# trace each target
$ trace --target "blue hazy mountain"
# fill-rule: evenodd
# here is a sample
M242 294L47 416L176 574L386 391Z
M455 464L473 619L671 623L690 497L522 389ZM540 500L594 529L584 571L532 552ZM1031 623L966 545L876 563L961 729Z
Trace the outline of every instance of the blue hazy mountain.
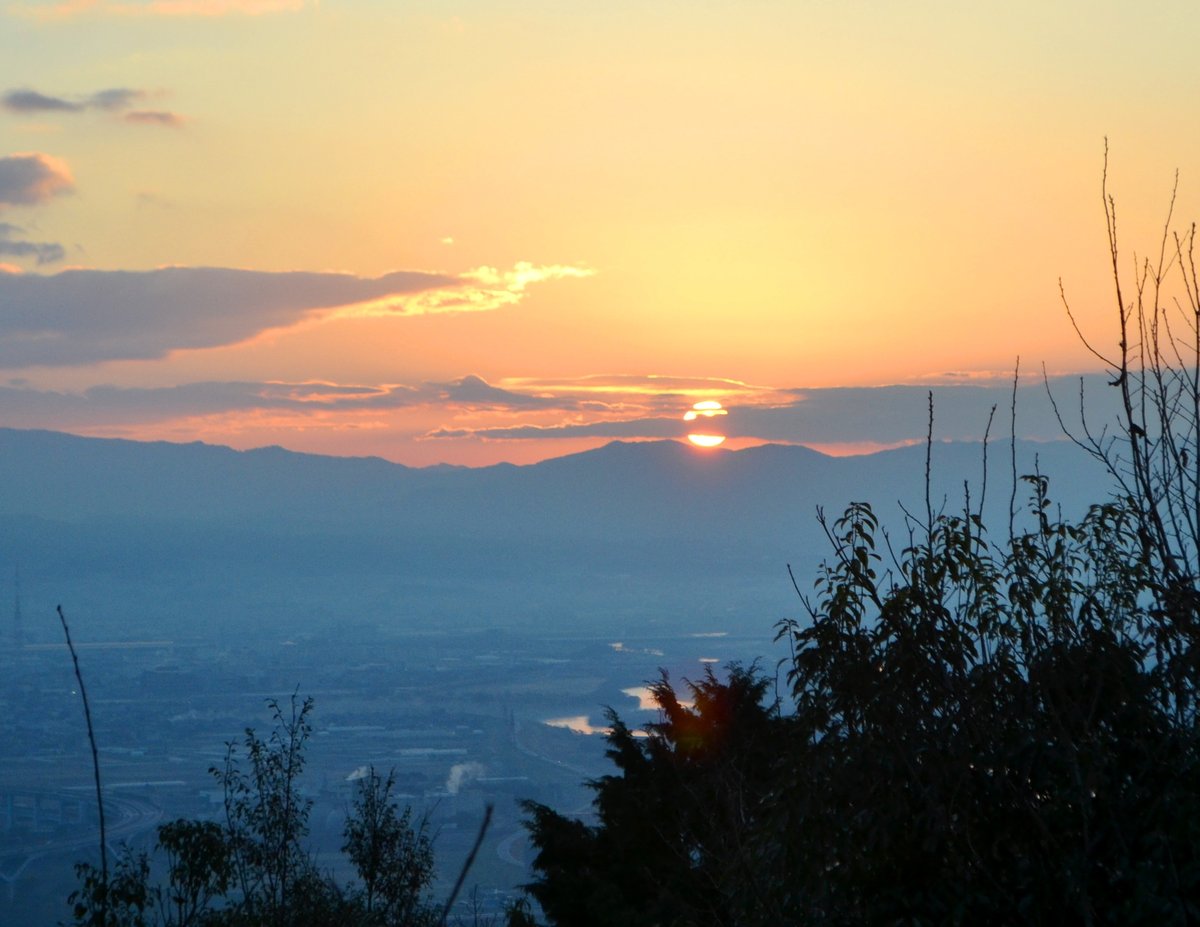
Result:
M911 447L858 457L830 457L804 447L775 445L703 452L671 441L620 443L527 466L409 468L375 458L334 458L270 448L241 452L218 446L86 438L51 432L0 429L0 578L20 566L27 597L42 608L74 597L93 609L105 634L151 627L174 635L198 626L297 627L350 614L378 621L446 622L488 625L582 622L595 627L634 622L640 609L669 622L764 612L756 620L773 622L795 604L785 565L808 577L828 549L816 516L819 507L834 516L851 500L870 501L895 533L904 531L900 502L913 512L925 511L926 447ZM1071 515L1108 496L1109 482L1099 467L1068 442L1017 445L1018 471L1050 474L1052 497ZM932 449L931 496L935 507L961 511L967 484L977 508L984 475L984 452L979 444L935 444ZM987 511L993 531L1005 530L1013 476L1008 443L992 443L987 454Z

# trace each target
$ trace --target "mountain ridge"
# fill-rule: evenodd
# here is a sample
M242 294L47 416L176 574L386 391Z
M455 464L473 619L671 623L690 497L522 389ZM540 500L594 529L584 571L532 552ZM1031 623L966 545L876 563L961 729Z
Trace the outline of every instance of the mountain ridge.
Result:
M298 453L279 448L238 451L218 445L90 438L53 432L0 429L0 579L19 562L29 589L97 596L113 614L142 616L150 587L155 608L189 616L252 611L263 621L290 621L315 609L328 616L341 608L413 615L437 606L440 614L492 615L499 622L548 620L547 615L630 614L649 609L681 619L697 610L782 607L786 563L817 564L829 551L817 512L835 516L851 501L871 501L884 524L904 530L897 501L924 512L926 447L908 447L856 457L834 457L800 446L766 445L738 450L698 451L677 442L621 442L532 464L465 468L413 468L376 458L343 458ZM1061 441L1052 445L1018 444L1021 473L1037 458L1051 478L1051 496L1075 517L1105 493L1105 476L1076 447ZM981 444L933 444L932 503L951 512L962 507L964 483L981 483ZM1007 525L1008 449L994 446L988 521Z

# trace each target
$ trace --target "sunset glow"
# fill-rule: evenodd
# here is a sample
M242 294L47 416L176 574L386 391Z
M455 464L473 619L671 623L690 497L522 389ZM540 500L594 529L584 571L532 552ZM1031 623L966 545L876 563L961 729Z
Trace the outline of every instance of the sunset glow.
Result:
M1060 278L1082 329L1106 346L1114 320L1100 192L1105 138L1125 255L1156 249L1177 167L1181 175L1174 215L1186 224L1200 213L1200 125L1182 118L1152 132L1150 112L1190 112L1191 36L1200 31L1200 6L1171 1L1157 11L1021 2L983 8L925 0L903 5L473 3L141 2L13 0L0 15L0 426L388 457L409 464L527 462L620 440L689 440L696 446L801 443L824 447L886 446L922 438L924 418L900 391L872 397L846 389L922 385L984 389L1005 379L1015 360L1065 376L1097 369L1059 304ZM947 437L979 437L966 409ZM901 406L898 423L871 413L883 401Z

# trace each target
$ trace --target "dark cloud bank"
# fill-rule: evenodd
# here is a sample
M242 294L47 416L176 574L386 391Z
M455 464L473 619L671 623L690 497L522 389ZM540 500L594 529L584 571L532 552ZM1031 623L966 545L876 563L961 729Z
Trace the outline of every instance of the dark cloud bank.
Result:
M418 272L399 272L371 279L344 274L296 272L272 273L220 268L168 268L142 272L75 270L48 276L14 274L0 275L0 367L17 368L43 365L80 365L109 360L158 358L175 349L215 347L240 342L268 328L292 325L309 312L458 284L457 278Z

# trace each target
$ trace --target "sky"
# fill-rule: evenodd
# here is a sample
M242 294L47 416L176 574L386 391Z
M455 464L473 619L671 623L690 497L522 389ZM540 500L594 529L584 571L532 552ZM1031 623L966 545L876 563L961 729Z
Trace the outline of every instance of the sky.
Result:
M1004 407L1018 356L1030 411L1017 426L1026 437L1054 438L1056 425L1037 405L1042 380L1098 370L1064 313L1059 282L1082 329L1100 346L1117 341L1101 181L1116 201L1123 273L1157 250L1179 172L1173 223L1183 228L1200 214L1200 123L1194 117L1200 7L1193 2L904 0L607 0L0 0L0 427L47 428L89 435L380 456L410 465L530 462L622 439L681 438L697 426L682 419L696 402L719 403L727 414L699 420L732 447L777 440L844 454L924 439L926 386L937 386L937 436L979 439L992 404Z

